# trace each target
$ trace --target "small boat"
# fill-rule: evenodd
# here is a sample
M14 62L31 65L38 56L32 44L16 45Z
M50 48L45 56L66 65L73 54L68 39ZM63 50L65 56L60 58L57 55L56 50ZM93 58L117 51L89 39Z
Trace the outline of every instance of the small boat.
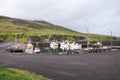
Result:
M40 50L41 51L39 47L35 47L34 52L34 54L40 54Z
M14 52L24 52L25 50L26 44L22 43L17 43L13 45L8 47L7 50L7 51Z
M33 44L29 43L28 43L25 49L25 53L28 54L33 54Z

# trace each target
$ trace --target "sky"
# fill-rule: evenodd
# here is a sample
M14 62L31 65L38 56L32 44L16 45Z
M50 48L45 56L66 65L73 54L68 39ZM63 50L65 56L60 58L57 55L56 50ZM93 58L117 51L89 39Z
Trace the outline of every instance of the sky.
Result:
M7 16L15 18L19 18L31 20L44 20L50 22L54 24L63 26L70 29L80 32L85 33L86 33L88 28L89 32L89 33L106 35L110 35L111 30L112 31L112 35L120 37L120 0L0 0L0 16Z

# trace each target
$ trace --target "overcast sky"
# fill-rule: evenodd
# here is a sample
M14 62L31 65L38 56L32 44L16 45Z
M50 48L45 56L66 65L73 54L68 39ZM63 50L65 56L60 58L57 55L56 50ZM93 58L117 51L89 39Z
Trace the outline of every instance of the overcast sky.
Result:
M101 34L106 35L110 35L110 31L112 31L114 36L116 36L120 37L120 0L0 0L0 15L12 17L16 18L20 18L34 20L44 20L52 23L58 25L64 26L64 27L72 29L79 32L83 32L86 33L88 27L89 31L89 33Z

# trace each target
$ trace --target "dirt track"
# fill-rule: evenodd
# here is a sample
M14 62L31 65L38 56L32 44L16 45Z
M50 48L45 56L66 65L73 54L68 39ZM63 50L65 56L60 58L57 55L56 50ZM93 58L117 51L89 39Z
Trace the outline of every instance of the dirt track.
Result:
M7 47L5 46L0 46L0 65L6 66L7 67L18 68L28 70L42 75L46 77L50 78L54 80L120 80L120 50L108 52L106 53L88 54L82 54L84 53L77 55L49 55L45 54L35 55L29 55L18 53L10 53L6 51L4 47Z

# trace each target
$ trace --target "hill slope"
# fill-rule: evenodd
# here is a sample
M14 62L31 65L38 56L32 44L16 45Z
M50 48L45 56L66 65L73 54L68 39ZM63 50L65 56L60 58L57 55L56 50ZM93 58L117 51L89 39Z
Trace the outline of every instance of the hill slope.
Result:
M14 34L19 33L25 33L27 35L46 35L50 36L54 34L66 35L70 35L73 36L71 35L80 36L85 36L86 38L86 34L81 33L65 28L61 26L55 25L45 21L41 21L35 20L34 21L21 19L7 17L5 16L0 16L0 35L8 35L12 37L12 36L8 34L16 35ZM110 40L111 38L110 36L100 35L93 34L89 34L89 38L94 39ZM114 37L113 36L114 40L116 40L120 38Z
M25 32L26 34L26 32L30 34L79 34L79 33L69 29L59 26L49 23L45 21L34 21L19 19L13 18L2 16L0 16L0 32L9 32L14 33Z

